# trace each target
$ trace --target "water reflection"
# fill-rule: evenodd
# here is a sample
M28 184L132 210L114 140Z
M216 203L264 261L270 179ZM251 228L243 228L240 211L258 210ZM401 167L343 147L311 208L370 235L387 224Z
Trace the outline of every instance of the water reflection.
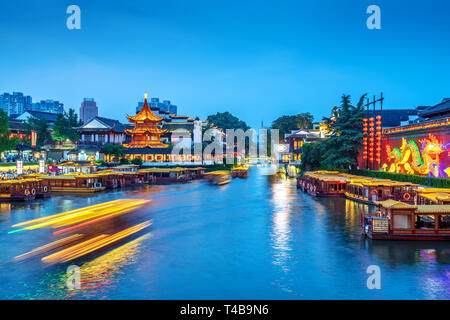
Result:
M273 243L272 247L275 250L274 255L274 264L279 265L284 272L289 272L289 266L287 262L290 256L289 253L292 249L290 246L291 237L290 216L290 193L292 189L292 185L287 181L279 181L273 185L272 191L273 211L272 219L273 223L273 228L271 236Z
M223 187L210 186L199 181L189 184L161 186L143 186L125 190L115 190L93 195L68 195L30 202L0 205L0 298L47 299L79 298L112 299L142 298L179 299L237 299L334 298L435 299L450 298L450 249L447 242L435 242L373 241L361 238L359 226L361 213L375 208L340 198L315 198L296 189L295 180L283 179L263 175L264 168L252 168L247 179L238 179ZM23 232L7 235L12 225L69 210L114 200L119 198L152 199L151 205L134 217L133 224L151 219L154 223L148 234L127 240L111 248L76 259L73 263L79 265L82 271L82 290L76 292L66 290L65 285L67 264L44 266L39 260L13 264L7 262L16 256L51 241L53 237L51 230L39 229L34 232ZM380 265L383 276L382 290L375 292L366 288L366 267L372 264Z

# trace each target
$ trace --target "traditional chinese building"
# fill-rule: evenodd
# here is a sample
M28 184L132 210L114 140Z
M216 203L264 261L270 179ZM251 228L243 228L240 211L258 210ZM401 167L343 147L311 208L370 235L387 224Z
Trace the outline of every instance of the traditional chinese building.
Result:
M417 122L406 125L387 128L383 128L381 137L382 137L379 166L374 165L369 160L369 167L361 154L357 161L360 168L372 168L391 172L412 174L433 177L450 178L450 99L446 98L436 105L424 107L418 107L418 114L419 118Z
M166 144L161 142L161 137L167 130L160 129L158 126L164 119L164 117L159 117L154 114L151 110L147 102L147 94L145 94L145 99L144 104L141 110L136 115L132 117L128 116L128 121L134 124L134 128L130 130L125 130L126 133L131 136L131 142L123 145L126 148L166 148L169 146Z

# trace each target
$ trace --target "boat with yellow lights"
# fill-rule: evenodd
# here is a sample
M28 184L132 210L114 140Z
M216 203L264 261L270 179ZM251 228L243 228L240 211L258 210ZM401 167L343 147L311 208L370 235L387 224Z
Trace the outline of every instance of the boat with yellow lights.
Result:
M361 225L362 233L370 239L381 240L450 240L450 205L414 205L394 200L376 201L375 203L380 209L374 214L368 213L361 215Z
M232 181L231 180L231 172L226 170L217 170L219 171L214 171L205 173L205 179L207 179L211 184L216 185L223 185L227 184Z
M25 179L31 179L33 187L36 191L35 196L35 198L46 198L51 196L51 189L48 181L44 179L42 179L40 174L29 174L31 175L26 175L22 177Z
M174 168L148 168L139 170L138 173L142 174L145 176L149 183L156 184L184 183L192 180L191 172L185 168L178 167Z
M248 167L242 166L238 166L233 168L232 167L231 173L233 178L238 178L236 177L243 178L247 178L248 172Z
M43 257L41 260L46 263L57 263L66 262L80 257L110 246L150 226L151 222L147 221L138 224L131 227L125 227L123 223L120 223L119 217L133 212L149 204L151 200L135 199L119 199L102 203L31 220L15 224L9 234L20 232L25 232L43 228L54 228L53 236L59 236L59 239L20 255L15 258L15 262L39 255L46 254L52 250L52 253Z
M101 180L97 174L82 174L72 173L72 174L53 176L41 176L41 179L47 181L50 187L52 192L56 192L85 193L97 192L105 190L105 186L102 185Z
M5 180L0 180L0 201L26 201L35 199L37 190L36 188L38 183L36 179L29 178L27 179Z

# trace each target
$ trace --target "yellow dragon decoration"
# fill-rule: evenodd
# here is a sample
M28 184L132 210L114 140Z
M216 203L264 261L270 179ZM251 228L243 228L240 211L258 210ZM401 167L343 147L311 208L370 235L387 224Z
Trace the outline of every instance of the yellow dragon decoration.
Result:
M439 142L436 137L429 133L429 137L418 141L422 144L422 156L415 141L411 140L407 142L403 137L400 149L396 148L391 149L389 145L386 148L389 162L393 161L389 168L389 172L405 172L409 174L431 175L436 177L440 177L440 166L439 155L445 150ZM387 170L387 163L382 167ZM449 168L443 171L447 173Z

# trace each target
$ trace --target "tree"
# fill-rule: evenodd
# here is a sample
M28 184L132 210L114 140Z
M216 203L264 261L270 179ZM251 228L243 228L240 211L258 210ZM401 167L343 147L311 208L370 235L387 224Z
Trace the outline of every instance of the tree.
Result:
M68 113L65 112L61 114L58 114L57 118L53 126L53 136L55 140L60 141L70 140L74 142L80 139L77 133L75 128L81 126L82 122L79 120L77 115L73 109L69 109Z
M282 141L286 133L291 132L289 131L303 128L308 129L312 128L313 126L314 117L308 112L302 113L295 115L288 116L286 115L280 117L273 121L271 127L273 129L279 129L279 136Z
M104 144L102 148L104 153L109 156L120 158L121 157L124 155L124 149L122 145L106 144Z
M46 144L46 142L52 138L49 129L49 125L47 121L47 120L39 118L34 117L30 117L27 121L27 126L29 131L35 131L37 135L37 147L41 147Z
M363 131L362 130L362 120L364 116L364 109L363 105L366 94L364 94L360 99L356 107L351 104L350 95L343 95L342 98L341 105L334 115L334 119L324 118L324 121L330 126L331 134L328 140L326 140L326 152L324 156L323 163L327 168L339 168L346 169L357 164L357 157L362 146Z
M135 158L133 159L132 159L131 163L135 165L137 165L141 166L143 162L144 161L140 158Z
M129 164L129 160L125 158L121 158L120 160L120 164Z
M214 115L209 115L207 118L207 122L208 120L209 124L213 125L225 131L227 129L242 129L245 131L251 128L243 121L239 119L230 113L229 112L225 112L221 113L219 112Z
M7 114L2 110L0 108L0 152L8 151L10 150L14 150L19 142L20 140L19 138L15 137L14 138L10 138L9 124L9 118Z

